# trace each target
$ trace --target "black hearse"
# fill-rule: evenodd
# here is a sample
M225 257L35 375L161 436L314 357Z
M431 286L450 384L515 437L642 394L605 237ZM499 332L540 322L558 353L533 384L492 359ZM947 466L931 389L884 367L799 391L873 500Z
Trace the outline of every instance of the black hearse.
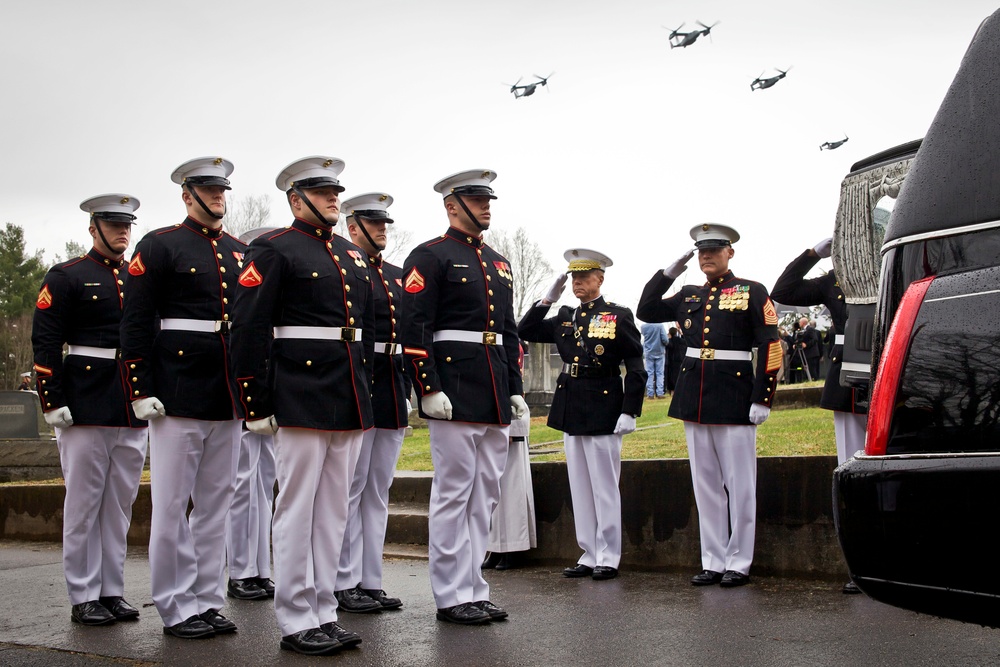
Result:
M885 231L872 341L872 391L865 451L838 468L834 478L835 521L852 578L864 592L877 600L918 611L1000 628L1000 577L994 572L1000 504L1000 10L982 23L905 179Z

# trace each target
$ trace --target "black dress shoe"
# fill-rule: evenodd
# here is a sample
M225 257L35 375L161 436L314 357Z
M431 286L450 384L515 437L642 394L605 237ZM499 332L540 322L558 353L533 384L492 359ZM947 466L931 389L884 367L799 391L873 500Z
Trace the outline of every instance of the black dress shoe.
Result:
M843 585L842 592L845 594L859 594L863 591L852 581L850 581Z
M490 620L493 621L503 620L508 617L508 613L502 608L487 600L471 603L476 607L489 615Z
M216 634L223 634L235 632L238 629L235 623L219 613L217 610L211 609L199 615L201 620L211 626L214 630Z
M501 554L497 552L490 552L485 559L481 565L481 569L494 569L499 562L501 558Z
M254 580L260 588L264 590L268 598L273 598L275 593L275 586L273 582L270 578L262 577L258 577Z
M735 587L744 585L750 583L750 576L736 571L727 570L723 575L719 586L726 587Z
M563 569L563 577L575 578L592 576L594 569L588 566L578 564L574 566Z
M503 571L504 570L513 569L519 567L517 556L511 553L503 553L494 567L494 569Z
M71 620L76 623L91 626L97 626L111 624L117 620L114 615L97 600L74 605L71 607Z
M699 586L713 585L720 583L724 575L719 572L708 570L703 570L698 574L693 576L690 581L692 585Z
M337 641L343 648L352 648L362 643L362 639L357 633L347 630L335 622L321 624L320 629L333 639Z
M382 607L380 603L366 594L359 586L341 591L335 591L335 596L338 602L338 607L343 611L353 613L371 613L380 611Z
M280 642L280 648L306 655L329 655L339 651L343 646L320 628L314 628L283 637Z
M182 622L172 626L166 626L162 629L164 634L184 639L198 639L214 637L216 633L214 627L202 620L197 614Z
M491 620L489 614L479 608L473 603L464 603L454 606L437 610L436 619L458 624L462 624L466 625L487 623Z
M256 578L247 578L243 579L230 579L227 588L227 595L231 598L243 600L260 600L267 599L268 595L265 590L258 585Z
M607 566L598 566L593 570L592 577L595 580L606 580L616 578L618 575L618 570L619 569Z
M112 614L117 621L129 621L138 620L139 616L139 611L127 602L120 596L99 597L100 603Z
M394 610L402 607L402 601L398 598L388 596L384 590L364 589L360 589L368 596L380 604L383 610Z

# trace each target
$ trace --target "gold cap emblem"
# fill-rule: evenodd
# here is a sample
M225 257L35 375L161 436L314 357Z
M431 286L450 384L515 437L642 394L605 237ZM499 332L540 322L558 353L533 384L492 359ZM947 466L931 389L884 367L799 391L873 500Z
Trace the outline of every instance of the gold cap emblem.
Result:
M126 204L128 203L130 199L130 198L126 196L122 198L121 197L120 204Z
M491 176L492 172L490 171L484 171L481 177L484 178L488 178Z
M323 167L326 168L330 167L332 165L333 161L332 159L328 159L323 163Z
M214 159L214 164L217 165L221 164L223 162L223 158L219 157L218 157Z
M383 201L387 200L388 196L389 195L383 194L379 196L379 201Z

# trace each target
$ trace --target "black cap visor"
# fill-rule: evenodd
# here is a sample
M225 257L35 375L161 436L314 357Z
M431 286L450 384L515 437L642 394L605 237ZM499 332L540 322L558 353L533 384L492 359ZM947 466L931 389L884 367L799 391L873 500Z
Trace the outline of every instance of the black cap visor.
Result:
M732 245L730 241L726 239L707 239L705 240L697 241L694 246L699 249L707 249L729 247Z
M227 190L231 190L230 181L224 177L218 176L190 176L185 179L185 185L198 187L209 186L222 186Z
M350 215L356 218L364 218L373 221L390 223L394 223L394 220L388 216L386 212L382 210L354 210Z
M101 211L92 213L92 219L96 219L112 223L125 224L135 224L136 216L121 212L105 212Z
M455 188L450 194L468 196L486 196L492 199L497 199L491 187L480 185L468 185Z
M314 189L324 187L332 187L336 189L339 194L347 189L340 185L338 180L334 178L326 176L319 177L305 178L292 183L290 189L296 188L305 189Z

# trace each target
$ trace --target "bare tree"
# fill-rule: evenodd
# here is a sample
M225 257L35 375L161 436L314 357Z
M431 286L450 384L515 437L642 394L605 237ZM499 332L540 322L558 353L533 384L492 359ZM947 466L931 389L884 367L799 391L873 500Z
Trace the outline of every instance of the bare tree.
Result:
M226 215L223 221L225 230L230 234L237 237L246 232L261 227L268 226L270 215L270 198L263 194L249 194L237 197L229 203Z
M487 240L488 244L509 260L514 278L514 303L515 315L518 319L539 296L539 292L552 276L552 267L544 257L540 247L530 239L527 232L522 226L511 233L499 230L491 231Z
M55 256L55 262L59 263L85 255L90 250L82 244L72 240L70 240L65 242L65 254L64 256L57 253Z
M381 255L385 261L401 266L413 246L413 230L400 226L397 231L397 224L387 224L387 244ZM347 227L348 215L342 214L335 231L345 239L352 240Z

